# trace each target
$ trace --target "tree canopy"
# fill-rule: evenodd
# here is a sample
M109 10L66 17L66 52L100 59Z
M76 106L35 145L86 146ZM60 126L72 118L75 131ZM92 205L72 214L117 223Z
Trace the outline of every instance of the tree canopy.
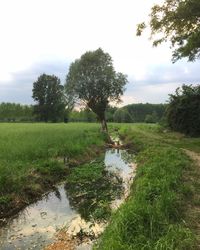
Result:
M89 51L82 55L80 59L75 60L70 66L68 74L66 78L65 89L67 95L72 96L76 102L81 101L96 114L99 120L101 121L103 130L107 130L107 127L105 117L105 111L108 106L109 102L119 102L124 90L124 87L127 81L127 79L125 75L121 73L117 73L114 69L110 55L100 48L95 51Z
M168 123L168 124L173 130L177 131L193 136L199 136L200 134L200 85L195 86L189 85L191 86L183 85L182 88L177 89L175 94L174 95L170 95L169 105L167 107L166 116Z
M161 6L157 4L153 6L151 11L150 18L151 38L154 39L153 44L155 47L165 41L169 40L171 43L171 47L174 48L172 57L174 62L182 58L186 57L189 61L193 61L200 57L200 0L165 0ZM141 35L143 29L147 26L144 22L138 25L137 31L137 35Z
M38 117L40 121L46 121L44 122L50 121L54 122L58 121L62 117L63 119L65 106L63 89L65 88L60 84L60 82L59 78L53 75L49 75L43 74L42 75L38 77L37 81L33 83L33 98L37 103L34 107L34 112Z

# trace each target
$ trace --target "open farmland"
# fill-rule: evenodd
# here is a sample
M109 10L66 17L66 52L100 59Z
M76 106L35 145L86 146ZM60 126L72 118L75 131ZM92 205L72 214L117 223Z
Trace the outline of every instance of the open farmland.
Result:
M125 124L109 123L109 132L113 138L120 138L123 145L128 151L124 150L120 153L115 149L105 149L106 137L100 130L99 124L91 123L74 123L64 124L34 123L32 124L0 124L1 153L0 164L0 203L2 216L8 215L7 211L11 214L41 197L46 192L57 186L56 192L51 192L48 200L44 197L38 204L48 204L49 209L44 205L42 214L56 207L61 207L62 202L68 204L66 208L58 213L55 209L55 216L60 216L58 221L62 224L69 220L67 216L69 212L74 216L78 214L77 221L80 217L91 223L107 221L108 225L92 248L101 250L120 249L199 249L200 236L199 232L200 200L200 192L199 183L200 173L199 166L200 138L187 137L179 133L171 132L156 124ZM118 210L112 211L109 204L123 193L122 180L118 175L109 173L108 168L109 164L122 164L122 168L133 160L137 162L136 175L130 188L130 192L128 197ZM54 239L54 243L45 249L64 249L69 243L75 249L76 242L70 240L68 233L62 230L58 240ZM49 219L40 218L40 209L35 208L41 221L39 225L45 229ZM80 243L79 237L83 237L85 228L76 233ZM30 207L30 217L28 214L27 220L35 217ZM37 229L37 224L30 225L30 221L29 226ZM16 221L11 219L11 225L15 225ZM11 243L17 241L11 236ZM110 156L111 163L105 158ZM2 226L2 232L8 232ZM62 186L55 185L62 181ZM26 234L26 226L22 234ZM17 243L23 245L23 240ZM129 152L128 158L124 153ZM104 162L103 154L106 150ZM38 205L34 202L33 207Z
M96 156L105 142L97 124L43 124L9 124L5 123L0 125L0 201L1 215L5 215L5 212L11 212L13 208L18 208L28 203L39 196L46 190L52 187L53 184L63 179L68 170L65 166L64 161L71 165L86 161L92 157Z

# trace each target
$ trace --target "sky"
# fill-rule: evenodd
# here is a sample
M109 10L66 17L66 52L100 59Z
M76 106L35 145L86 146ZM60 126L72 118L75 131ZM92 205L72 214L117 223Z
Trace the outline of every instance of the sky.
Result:
M141 22L147 20L152 6L156 3L161 3L163 0L142 0L138 1L130 0L19 0L0 0L0 102L14 102L24 104L33 104L32 91L33 82L37 80L38 76L43 73L56 75L60 78L62 83L64 84L70 63L79 57L88 50L95 50L100 47L111 55L116 71L122 72L128 76L128 82L125 93L122 98L123 102L121 105L133 103L165 103L168 99L168 94L173 93L175 89L183 84L195 84L200 83L200 73L199 75L200 62L198 61L191 63L184 59L174 64L170 61L172 52L168 43L166 43L156 48L152 48L152 43L149 39L149 34L147 30L141 37L136 37L136 25Z

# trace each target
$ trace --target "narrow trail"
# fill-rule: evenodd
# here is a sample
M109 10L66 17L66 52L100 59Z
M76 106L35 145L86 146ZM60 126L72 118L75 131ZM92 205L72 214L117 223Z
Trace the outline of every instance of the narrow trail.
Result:
M185 181L184 182L188 183L190 187L191 187L193 192L192 194L192 198L188 202L187 212L188 224L195 234L197 239L198 248L196 249L200 249L200 182L199 184L200 176L200 154L197 153L193 151L191 151L187 149L183 149L184 151L193 161L194 162L192 171L188 172L185 177L186 177Z
M184 148L185 153L193 160L194 160L199 168L200 168L200 154L196 153L196 152L185 149Z

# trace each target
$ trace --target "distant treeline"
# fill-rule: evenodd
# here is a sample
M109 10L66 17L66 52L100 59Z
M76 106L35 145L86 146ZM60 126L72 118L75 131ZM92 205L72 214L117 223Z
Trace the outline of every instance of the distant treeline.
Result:
M131 104L118 109L116 111L114 114L114 121L117 122L123 122L127 123L132 122L141 122L154 123L159 122L164 115L166 107L166 104L151 104L147 103L145 104L139 103L141 104Z
M163 116L165 111L166 105L162 104L150 104L133 104L125 106L121 108L113 107L108 107L106 114L106 118L108 122L117 122L121 123L122 122L126 123L135 122L145 122L152 123L159 122ZM0 122L28 122L37 121L37 117L35 116L33 111L34 109L32 105L24 105L13 103L0 103ZM68 122L97 122L97 117L93 112L88 109L82 109L78 111L76 110L71 111L68 115ZM63 117L60 117L59 122L63 121Z
M35 118L33 114L33 106L31 105L24 105L13 103L4 103L4 102L0 104L0 121L3 122L30 122L35 120Z
M147 103L145 104L133 104L125 106L121 108L113 107L109 107L106 111L106 118L108 122L146 122L150 123L159 122L163 116L165 111L166 105L162 104L151 104ZM0 122L28 122L37 121L37 117L34 114L34 107L31 105L25 105L13 103L4 103L4 102L0 104ZM97 117L91 110L87 109L82 109L80 110L73 110L68 114L67 121L72 122L97 122ZM64 121L61 116L59 122Z
M140 122L155 123L160 121L163 117L165 112L166 106L165 104L151 104L148 103L144 104L133 104L125 106L121 108L113 107L109 107L106 111L106 120L109 122L125 123ZM94 113L89 110L85 109L87 110L76 111L72 111L69 116L69 121L76 122L95 122L97 119Z

